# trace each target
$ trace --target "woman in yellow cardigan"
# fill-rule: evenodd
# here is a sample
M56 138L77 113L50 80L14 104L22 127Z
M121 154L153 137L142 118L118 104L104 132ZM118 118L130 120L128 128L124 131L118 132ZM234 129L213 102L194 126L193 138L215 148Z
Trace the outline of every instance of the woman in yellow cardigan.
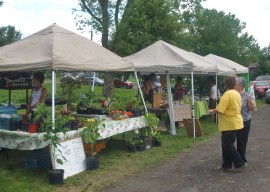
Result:
M224 82L226 91L221 98L218 106L214 109L209 110L210 113L218 113L218 128L221 132L222 152L223 163L219 170L228 171L233 171L233 164L236 170L240 170L246 167L247 165L242 159L240 155L237 151L234 145L236 137L237 131L243 128L243 121L241 113L241 96L238 91L235 90L236 80L234 76L230 76L225 78Z

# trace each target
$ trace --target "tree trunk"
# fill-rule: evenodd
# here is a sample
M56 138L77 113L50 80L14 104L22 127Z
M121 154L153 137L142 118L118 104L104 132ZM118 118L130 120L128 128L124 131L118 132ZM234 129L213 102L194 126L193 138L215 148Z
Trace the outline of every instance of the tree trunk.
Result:
M105 72L104 79L103 94L104 97L109 97L113 96L114 90L114 78L112 73L108 72L106 74Z

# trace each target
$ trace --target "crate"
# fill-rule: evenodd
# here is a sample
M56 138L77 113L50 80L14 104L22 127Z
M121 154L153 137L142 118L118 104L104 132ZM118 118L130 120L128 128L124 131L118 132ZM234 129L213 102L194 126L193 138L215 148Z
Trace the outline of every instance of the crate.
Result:
M35 152L22 158L21 163L21 167L24 169L51 169L52 167L50 155L48 152Z
M17 114L17 110L19 109L12 107L4 106L0 106L0 114Z
M145 150L150 149L152 146L152 138L144 136L140 136L142 137L136 138L133 139L142 140L144 145Z

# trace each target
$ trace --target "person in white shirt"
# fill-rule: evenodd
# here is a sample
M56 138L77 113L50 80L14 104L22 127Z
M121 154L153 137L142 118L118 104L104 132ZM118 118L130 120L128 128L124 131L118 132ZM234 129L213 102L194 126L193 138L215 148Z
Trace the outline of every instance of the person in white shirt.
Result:
M44 73L40 72L35 72L33 75L33 87L31 95L29 99L28 105L26 111L26 115L25 113L24 118L27 118L33 111L37 104L42 103L44 103L46 97L47 91L45 87L44 88L43 83L45 79Z
M208 77L209 87L210 85L209 96L209 108L211 109L216 108L216 105L219 99L220 95L220 93L218 89L217 90L216 82L215 78L213 76L209 76L211 77ZM212 120L215 120L216 114L212 114Z

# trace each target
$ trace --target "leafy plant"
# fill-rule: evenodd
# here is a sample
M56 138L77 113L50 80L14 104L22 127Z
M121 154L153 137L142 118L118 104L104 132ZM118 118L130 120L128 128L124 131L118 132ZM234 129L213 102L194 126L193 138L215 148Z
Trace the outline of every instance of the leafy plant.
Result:
M64 133L64 136L69 129L66 128L66 124L71 118L70 116L62 115L63 107L64 106L56 106L55 109L55 119L53 123L52 119L51 112L44 104L39 104L36 106L35 117L35 121L39 120L40 122L40 126L44 132L44 140L48 142L49 144L53 146L53 149L52 154L57 163L61 164L62 165L63 164L63 160L66 160L64 156L62 155L61 150L57 147L61 145L60 143L61 139L60 134Z
M99 129L100 129L100 125L104 127L104 125L103 123L102 125L100 120L92 119L87 119L86 124L85 122L86 127L80 132L80 137L81 135L84 142L85 143L89 143L91 146L91 152L88 154L92 154L92 158L94 155L94 147L96 143L100 136Z
M159 120L154 113L145 113L144 117L145 117L147 125L147 128L144 129L145 133L145 136L154 136L157 131L157 127Z

